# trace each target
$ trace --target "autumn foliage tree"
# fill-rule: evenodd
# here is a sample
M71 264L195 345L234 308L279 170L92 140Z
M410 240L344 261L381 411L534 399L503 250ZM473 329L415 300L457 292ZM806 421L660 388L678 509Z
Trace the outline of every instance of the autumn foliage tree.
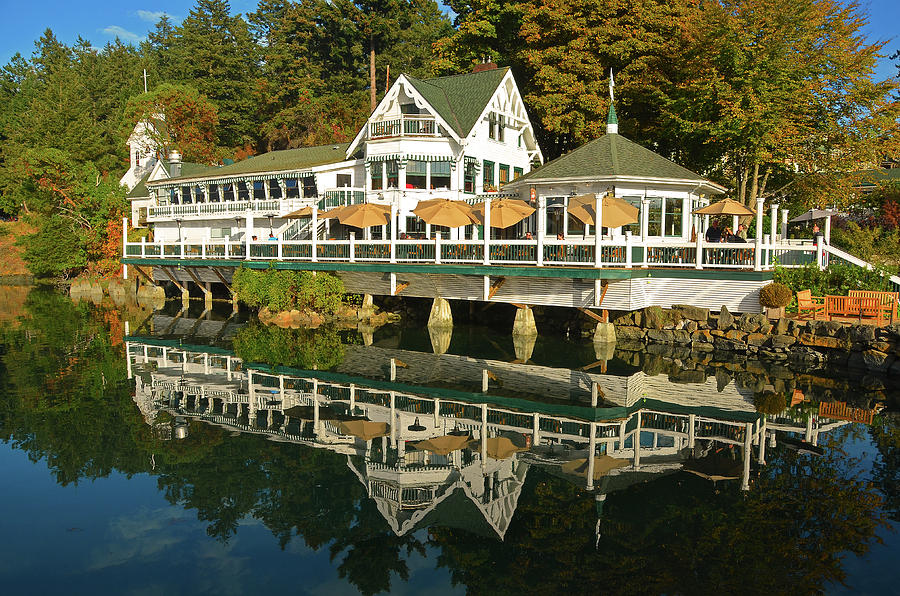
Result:
M178 149L185 160L208 164L216 162L222 152L216 145L216 128L218 121L217 107L196 89L188 86L163 83L148 93L135 96L129 99L125 110L127 123L144 121L152 139L165 157L171 149Z

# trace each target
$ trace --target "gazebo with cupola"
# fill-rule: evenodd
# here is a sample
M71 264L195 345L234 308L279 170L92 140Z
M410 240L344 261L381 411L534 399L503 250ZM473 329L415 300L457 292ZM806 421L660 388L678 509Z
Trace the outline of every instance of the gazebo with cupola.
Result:
M618 121L614 106L611 101L607 122L607 133L507 184L503 190L518 192L521 197L530 197L537 208L537 229L539 238L560 236L565 237L595 237L594 226L586 224L569 211L569 202L574 197L587 194L620 198L637 208L640 215L635 223L614 228L601 228L601 236L615 240L629 236L640 237L641 242L690 242L700 233L703 222L693 213L695 209L709 204L709 196L725 193L725 188L618 134Z

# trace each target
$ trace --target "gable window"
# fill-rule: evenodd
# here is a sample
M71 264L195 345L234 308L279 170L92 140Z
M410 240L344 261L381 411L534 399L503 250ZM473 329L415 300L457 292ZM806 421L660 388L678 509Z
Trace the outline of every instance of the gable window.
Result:
M496 190L494 174L494 162L486 160L483 161L483 190L486 192Z
M513 180L517 179L523 175L523 168L517 167L516 166L513 170Z
M406 171L406 189L426 189L427 167L427 162L418 160L408 160Z
M499 115L498 119L498 123L497 140L504 143L505 129L505 115Z
M373 162L370 164L371 182L371 188L374 190L379 190L383 188L383 162Z
M387 178L387 184L386 188L391 188L395 189L399 187L399 160L392 160L385 162L385 166Z
M497 140L497 116L494 112L490 112L488 118L488 135L490 139Z
M477 160L474 158L466 156L464 160L464 192L471 193L475 193L475 185L477 170Z
M439 162L432 162L430 165L431 169L430 186L431 189L449 189L451 185L451 165L449 161L443 161Z
M505 164L499 164L499 173L498 182L501 187L505 184L510 181L509 177L510 173L510 166Z

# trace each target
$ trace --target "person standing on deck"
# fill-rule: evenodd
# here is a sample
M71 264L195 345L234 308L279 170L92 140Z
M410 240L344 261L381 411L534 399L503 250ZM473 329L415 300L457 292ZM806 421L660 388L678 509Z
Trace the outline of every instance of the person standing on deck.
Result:
M742 222L738 227L736 235L740 238L745 242L747 241L747 237L748 233L747 228Z

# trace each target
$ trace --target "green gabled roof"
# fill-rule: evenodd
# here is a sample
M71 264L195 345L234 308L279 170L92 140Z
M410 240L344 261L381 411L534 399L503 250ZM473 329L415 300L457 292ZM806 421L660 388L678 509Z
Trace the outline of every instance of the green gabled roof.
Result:
M475 125L502 80L509 71L509 66L473 73L447 76L424 80L407 77L411 84L434 109L440 117L446 121L460 137L466 137Z
M253 156L241 161L228 165L216 167L193 165L203 169L193 170L186 161L182 167L182 174L178 179L196 178L200 176L215 177L222 177L239 175L304 169L338 162L346 161L345 153L350 144L341 143L267 152L257 156Z
M585 178L618 176L623 177L686 180L705 180L702 176L683 167L668 159L617 134L607 134L584 145L520 177L509 185L517 185L527 181L556 180L570 178Z
M126 199L149 198L149 191L146 185L151 172L147 172L135 187L126 195Z

